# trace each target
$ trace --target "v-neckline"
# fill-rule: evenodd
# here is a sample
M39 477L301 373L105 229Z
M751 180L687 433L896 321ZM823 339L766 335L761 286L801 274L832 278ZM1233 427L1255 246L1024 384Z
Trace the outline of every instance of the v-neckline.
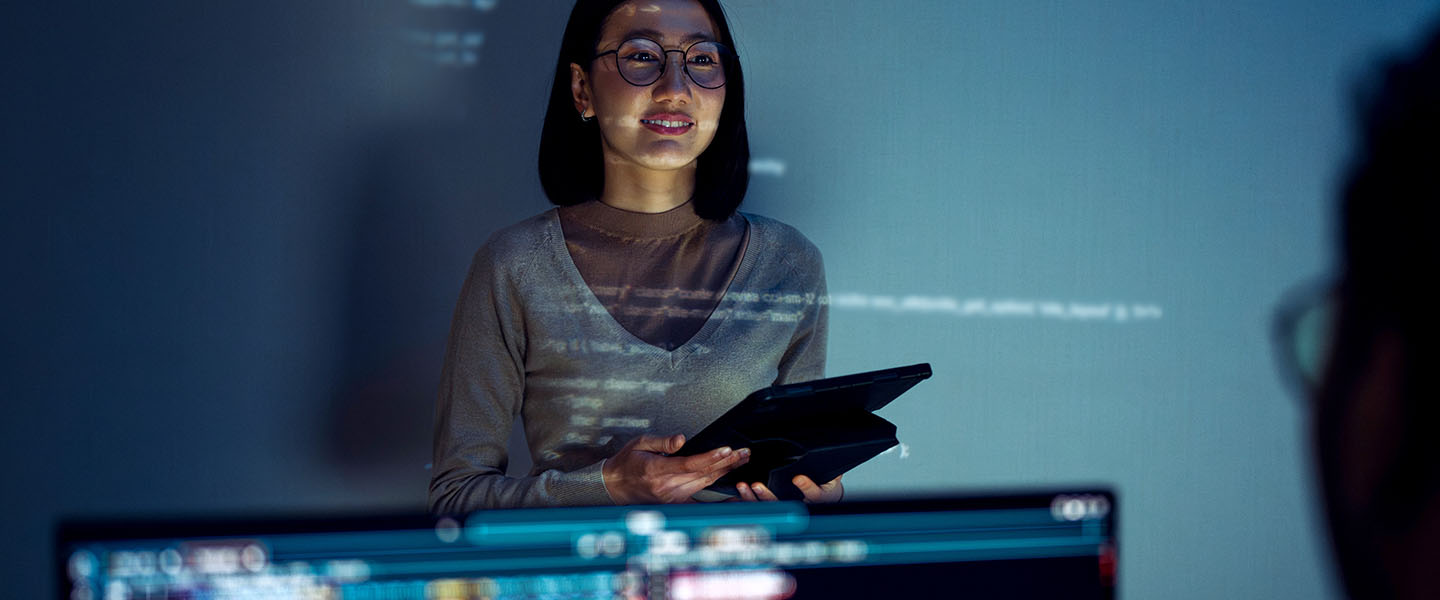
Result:
M637 345L645 348L648 353L667 356L672 368L699 348L701 342L723 324L723 319L716 317L724 311L731 311L736 300L731 292L736 289L736 283L747 278L753 264L752 254L749 250L754 242L755 229L752 222L741 213L736 213L745 221L746 229L740 251L741 257L739 263L730 279L725 286L720 299L713 308L699 330L682 344L671 350L664 349L640 338L622 325L603 303L585 281L567 247L557 208L548 212L547 228L549 233L551 251L557 254L559 263L573 286L580 290L579 296L590 314L603 314L608 327L613 328L633 346Z

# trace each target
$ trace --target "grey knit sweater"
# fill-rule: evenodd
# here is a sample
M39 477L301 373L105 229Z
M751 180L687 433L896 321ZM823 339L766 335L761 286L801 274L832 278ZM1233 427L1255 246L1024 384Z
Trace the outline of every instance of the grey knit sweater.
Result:
M455 514L485 508L613 503L602 480L603 461L639 434L692 436L754 390L770 385L823 377L827 328L827 299L821 255L816 247L795 229L772 219L746 214L750 238L731 283L709 319L689 341L670 352L645 343L621 327L587 287L567 251L557 214L553 209L495 233L476 253L454 314L436 410L433 469L429 497L432 512ZM534 465L527 477L505 477L507 440L515 417L521 416ZM682 290L655 290L659 293L686 293Z

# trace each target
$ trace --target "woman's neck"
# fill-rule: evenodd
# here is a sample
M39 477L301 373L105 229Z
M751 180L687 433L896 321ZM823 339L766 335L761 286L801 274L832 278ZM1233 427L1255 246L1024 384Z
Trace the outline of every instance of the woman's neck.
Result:
M607 161L603 188L600 200L606 204L627 211L645 213L659 213L671 210L687 202L694 195L696 166L694 162L677 170L669 171L650 170L627 164L618 164Z

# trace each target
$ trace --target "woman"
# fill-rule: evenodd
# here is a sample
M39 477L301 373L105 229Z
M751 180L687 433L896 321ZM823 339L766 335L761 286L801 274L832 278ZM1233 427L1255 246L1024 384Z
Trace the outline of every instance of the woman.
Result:
M560 207L496 232L476 254L454 315L438 403L430 503L433 512L458 513L482 508L572 504L684 502L728 471L749 461L749 449L722 448L690 457L670 457L685 441L756 388L823 377L826 334L825 284L819 251L794 229L770 219L735 212L749 183L742 73L723 11L715 0L580 0L573 10L564 37L541 141L540 174L546 194ZM528 477L505 477L507 440L515 417L522 417L534 465ZM820 485L802 476L794 481L811 501L836 501L843 492L839 479ZM763 484L738 485L742 500L774 500Z

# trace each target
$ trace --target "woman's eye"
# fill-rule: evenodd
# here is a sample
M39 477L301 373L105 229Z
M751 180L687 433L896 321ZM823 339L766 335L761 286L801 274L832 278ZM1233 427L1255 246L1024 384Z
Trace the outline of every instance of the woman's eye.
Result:
M647 52L634 52L624 57L628 60L632 60L640 62L651 62L656 60L656 56L651 53Z
M702 56L691 57L691 64L702 65L706 66L715 64L715 61L711 56Z

